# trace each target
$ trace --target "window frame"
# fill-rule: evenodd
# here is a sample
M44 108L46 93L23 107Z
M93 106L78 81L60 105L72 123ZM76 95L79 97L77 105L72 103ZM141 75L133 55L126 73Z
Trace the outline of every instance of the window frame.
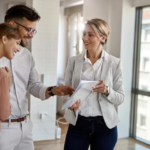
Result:
M145 6L141 7L137 7L136 9L135 20L135 25L134 42L134 47L133 64L133 71L132 82L131 99L131 108L130 125L130 129L129 133L130 137L131 137L142 142L147 144L150 145L150 141L148 141L136 136L136 130L137 118L138 100L138 95L141 95L150 97L150 91L146 91L139 89L138 84L139 86L139 74L140 60L141 42L142 24L142 16L143 8L150 7L150 6Z

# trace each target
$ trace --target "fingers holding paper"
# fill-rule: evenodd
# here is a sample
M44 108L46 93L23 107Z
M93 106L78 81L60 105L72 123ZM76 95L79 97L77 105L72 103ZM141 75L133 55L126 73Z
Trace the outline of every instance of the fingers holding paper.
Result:
M69 109L72 110L78 110L81 103L81 100L76 101Z
M95 92L99 92L104 94L107 93L107 88L103 80L99 80L100 82L92 88L92 91Z

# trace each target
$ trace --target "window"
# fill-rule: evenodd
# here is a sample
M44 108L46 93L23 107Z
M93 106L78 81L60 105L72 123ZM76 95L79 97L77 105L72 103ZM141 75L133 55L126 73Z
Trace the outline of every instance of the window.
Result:
M141 8L137 8L136 13L135 34L134 58L133 69L132 94L131 121L130 136L134 138L150 145L150 94L150 7L139 7Z
M143 115L141 115L140 122L140 126L142 127L146 127L146 117Z
M149 58L144 57L143 60L143 70L147 70L146 69L148 70L149 62Z

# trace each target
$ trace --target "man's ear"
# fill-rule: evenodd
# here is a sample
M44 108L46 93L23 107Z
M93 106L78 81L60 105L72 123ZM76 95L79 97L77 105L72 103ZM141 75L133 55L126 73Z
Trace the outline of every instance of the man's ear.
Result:
M5 44L7 43L8 39L6 35L5 34L2 38L2 43Z
M10 24L14 26L16 26L14 21L9 21L9 25Z

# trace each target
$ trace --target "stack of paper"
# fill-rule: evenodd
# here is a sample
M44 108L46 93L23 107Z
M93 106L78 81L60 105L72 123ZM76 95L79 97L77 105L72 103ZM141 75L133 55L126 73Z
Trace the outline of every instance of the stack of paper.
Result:
M90 95L92 91L92 87L93 87L99 83L101 81L87 81L81 80L80 83L72 96L63 104L62 109L65 109L71 107L76 101L80 99L81 101L81 103Z

